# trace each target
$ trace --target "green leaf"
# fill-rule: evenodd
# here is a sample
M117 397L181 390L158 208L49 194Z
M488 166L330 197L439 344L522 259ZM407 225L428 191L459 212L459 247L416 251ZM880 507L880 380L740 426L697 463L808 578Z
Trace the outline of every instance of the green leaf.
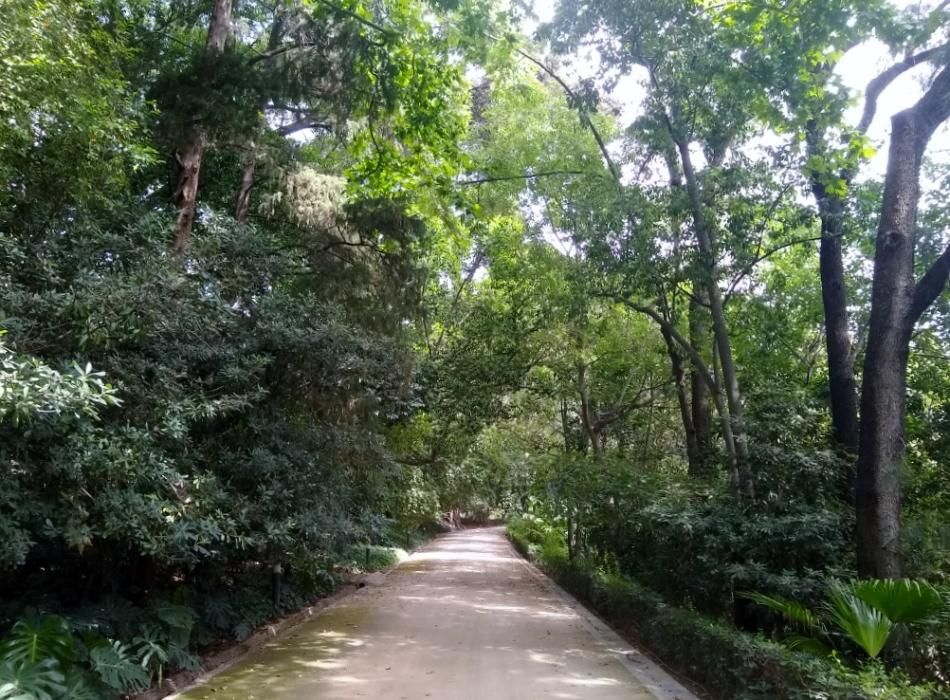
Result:
M53 659L63 664L68 664L74 657L73 639L65 621L56 615L17 621L6 639L0 645L0 660L18 665L27 664L36 664L47 659Z
M872 658L876 658L886 643L894 624L883 613L856 596L852 590L843 584L837 583L831 587L826 609L833 621L849 639L860 647Z
M60 697L66 690L64 683L65 678L61 670L60 664L54 659L50 658L37 663L16 664L9 662L0 664L0 700L53 700Z
M790 621L796 623L806 629L820 629L821 625L819 618L810 610L800 603L780 596L771 596L756 592L744 592L737 595L775 611Z
M782 640L782 644L793 650L822 657L830 655L832 650L829 646L816 638L803 635L792 635Z
M148 673L141 667L127 646L116 640L109 646L97 647L90 652L90 659L93 669L106 685L120 692L135 691L143 690L148 687L150 680Z
M943 601L937 589L925 582L907 579L893 580L872 579L853 582L851 586L855 596L882 613L893 623L910 623L922 621L934 616L942 609Z

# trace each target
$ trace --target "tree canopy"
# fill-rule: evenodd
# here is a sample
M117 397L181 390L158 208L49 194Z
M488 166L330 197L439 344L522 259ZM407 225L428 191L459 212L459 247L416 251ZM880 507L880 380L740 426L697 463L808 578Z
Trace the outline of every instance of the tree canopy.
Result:
M0 593L0 698L116 697L161 681L164 669L192 667L199 653L333 589L358 545L399 545L442 520L509 516L557 562L635 580L677 607L781 638L810 607L880 605L885 597L938 596L950 583L950 221L946 125L950 117L950 11L945 3L831 0L559 0L541 22L546 5L470 0L14 0L0 4ZM809 626L865 691L948 694L950 615L916 627L888 608L911 631L863 645L808 616ZM861 91L849 86L847 61L870 46L886 57ZM50 645L42 660L21 654L29 635ZM885 139L871 127L890 119Z

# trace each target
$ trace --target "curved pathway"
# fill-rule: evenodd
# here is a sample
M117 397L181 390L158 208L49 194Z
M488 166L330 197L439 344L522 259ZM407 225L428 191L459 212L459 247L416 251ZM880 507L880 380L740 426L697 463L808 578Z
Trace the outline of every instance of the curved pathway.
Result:
M533 698L647 700L696 700L693 695L625 642L516 554L500 528L478 528L443 535L424 547L385 577L379 586L367 586L181 695L180 699L251 700L413 700L429 698L436 700L528 700Z

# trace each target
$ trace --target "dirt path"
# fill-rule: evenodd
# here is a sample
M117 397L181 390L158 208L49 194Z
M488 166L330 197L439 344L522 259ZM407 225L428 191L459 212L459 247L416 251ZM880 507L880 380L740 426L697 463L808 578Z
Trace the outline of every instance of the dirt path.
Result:
M695 700L694 696L628 645L514 553L500 527L464 530L437 538L388 575L380 586L368 586L280 638L270 642L206 682L177 697L182 699L249 700L330 699L414 700L431 697L435 700L521 700L547 698Z

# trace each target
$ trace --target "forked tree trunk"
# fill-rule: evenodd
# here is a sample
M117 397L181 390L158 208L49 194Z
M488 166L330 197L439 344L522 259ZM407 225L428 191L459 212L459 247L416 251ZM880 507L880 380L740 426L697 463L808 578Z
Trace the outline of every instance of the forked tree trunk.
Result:
M172 249L177 254L183 254L189 246L195 217L201 167L207 145L207 135L205 126L201 123L202 115L194 114L185 130L177 154L179 165L178 180L174 198L178 212L173 233ZM232 17L232 0L214 0L206 45L206 53L209 57L223 52L231 33Z
M917 105L892 117L892 130L879 227L876 242L869 331L862 383L860 440L855 489L857 564L862 577L893 578L901 576L901 474L904 449L906 374L910 337L917 321L945 287L950 269L950 247L915 285L914 265L920 168L924 152L935 129L950 116L950 67L944 68Z

